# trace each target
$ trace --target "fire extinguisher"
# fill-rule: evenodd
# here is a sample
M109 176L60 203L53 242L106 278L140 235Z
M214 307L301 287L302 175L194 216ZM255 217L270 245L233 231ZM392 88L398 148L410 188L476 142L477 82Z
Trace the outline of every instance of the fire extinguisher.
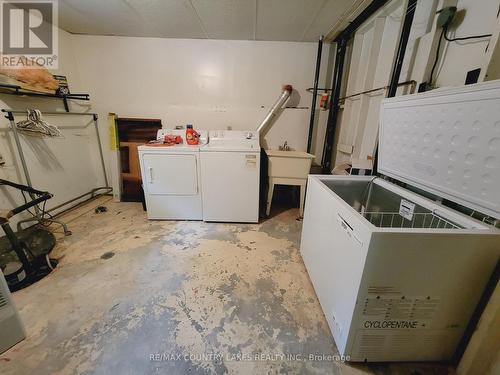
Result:
M325 93L321 94L320 104L320 108L323 108L321 109L326 110L328 107L329 95L328 93Z

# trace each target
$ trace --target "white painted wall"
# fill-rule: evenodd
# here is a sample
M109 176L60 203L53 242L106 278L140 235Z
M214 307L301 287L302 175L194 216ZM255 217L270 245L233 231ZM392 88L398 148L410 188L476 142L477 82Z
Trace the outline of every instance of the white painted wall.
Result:
M285 141L292 147L302 151L306 148L311 96L305 89L312 86L317 43L263 42L84 36L73 35L60 31L60 69L55 73L67 75L72 92L90 93L92 102L72 102L72 110L99 112L99 125L109 176L111 175L112 155L108 147L107 114L112 111L123 117L161 118L165 127L193 123L198 129L255 129L279 96L282 84L292 84L295 90L288 104L305 108L285 109L265 137L264 147L276 148ZM63 129L66 125L65 139L23 139L34 186L54 193L55 197L50 201L53 206L98 186L104 185L99 162L95 136L90 118L65 117L46 118ZM6 161L6 165L0 168L0 177L17 181L24 181L7 120L0 121L0 140L1 152ZM50 111L63 109L58 100L19 98L1 95L1 108L38 108ZM1 207L9 208L19 201L5 190L0 197ZM328 55L329 45L324 45L324 57ZM327 69L322 69L323 80Z
M455 42L447 42L445 51L438 75L437 82L438 86L452 86L464 84L467 72L474 69L483 67L482 66L486 48L489 42L489 38ZM459 0L457 3L457 8L459 12L463 12L463 20L457 24L453 24L450 30L450 36L460 37L493 33L500 4L500 0Z
M280 94L282 84L291 84L295 89L287 105L301 107L285 109L264 137L263 147L276 149L286 141L293 149L306 150L310 114L311 94L305 90L313 85L317 43L235 41L118 37L73 35L73 42L79 73L92 97L93 110L99 113L101 119L101 134L107 149L108 134L103 120L110 111L124 117L161 118L164 128L191 123L198 129L256 129ZM329 53L329 44L324 44L320 87L324 87ZM110 152L106 152L115 191L118 184L115 158ZM324 137L316 132L313 153L317 153L320 161ZM320 116L318 127L322 131L327 116Z
M49 191L54 194L54 198L48 201L47 208L53 207L104 184L99 162L95 131L89 117L48 116L44 119L62 129L63 138L42 138L26 136L21 136L21 140L33 185L37 189ZM7 119L2 115L0 119L0 152L5 161L4 165L0 167L0 178L22 183L26 183L21 167L17 149ZM81 85L73 50L72 36L64 31L59 31L59 69L51 73L66 75L69 81L70 89L74 92L84 91ZM0 94L0 109L9 108L19 110L24 110L28 108L35 108L47 111L64 111L62 101L53 99L20 97ZM0 187L0 209L10 209L23 203L21 195L14 189ZM80 106L74 103L73 110L85 111L89 109L88 105ZM11 221L15 225L19 219L29 217L28 214L20 214ZM16 121L24 119L24 115L17 115Z
M428 0L426 1L419 1L417 7L401 77L405 79L414 79L419 83L425 80L435 57L435 47L440 29L436 30L435 23L437 16L435 12L444 6L457 5L458 13L448 32L449 37L461 37L494 33L500 2L499 0ZM438 87L455 86L463 85L468 71L482 67L484 63L486 48L489 42L489 38L452 42L442 41L443 45L438 62L437 71L434 75L437 79L436 83Z
M255 129L279 96L282 84L292 84L295 90L288 104L306 109L285 109L265 137L265 147L276 148L285 141L293 148L305 151L309 122L311 94L305 91L313 83L317 43L204 40L118 37L73 35L73 42L80 75L92 97L93 109L101 114L102 119L110 111L122 117L161 118L165 128L191 123L198 129ZM325 45L324 54L328 55L329 45ZM323 78L327 72L323 69Z

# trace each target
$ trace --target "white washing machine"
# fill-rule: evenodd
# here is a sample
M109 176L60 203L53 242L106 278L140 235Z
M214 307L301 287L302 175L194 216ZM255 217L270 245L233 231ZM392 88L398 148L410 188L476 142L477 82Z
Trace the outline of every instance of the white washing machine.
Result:
M258 222L259 216L259 190L260 168L260 146L258 132L251 131L217 130L209 132L210 143L200 148L203 202L203 220L221 222Z
M197 131L200 135L200 145L187 145L185 141L185 129L177 130L159 129L156 139L162 139L167 134L179 135L184 140L182 144L170 146L156 146L144 145L138 147L140 164L148 218L153 219L182 220L202 220L201 174L200 169L200 148L207 143L207 131Z

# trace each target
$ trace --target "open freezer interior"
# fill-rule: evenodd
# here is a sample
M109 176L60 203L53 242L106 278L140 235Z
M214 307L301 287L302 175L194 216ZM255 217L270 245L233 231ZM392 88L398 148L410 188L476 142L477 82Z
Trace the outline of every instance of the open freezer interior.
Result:
M359 213L367 220L378 228L414 228L437 229L447 229L482 228L474 220L466 218L454 219L446 215L447 209L430 203L427 207L417 203L410 197L403 196L380 185L376 179L354 179L345 178L341 179L322 179L321 181L331 190ZM404 211L402 205L411 205L411 215Z

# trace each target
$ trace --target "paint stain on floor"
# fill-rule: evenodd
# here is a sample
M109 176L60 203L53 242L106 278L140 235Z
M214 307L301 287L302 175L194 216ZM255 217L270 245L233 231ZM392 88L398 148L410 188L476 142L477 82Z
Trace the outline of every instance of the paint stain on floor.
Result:
M451 374L452 370L443 365L423 364L353 365L338 360L338 353L299 253L301 222L296 220L298 210L289 210L259 224L226 224L178 221L148 221L139 203L115 203L104 196L61 217L69 225L74 235L65 237L57 233L58 243L52 255L61 262L53 273L36 284L14 294L14 299L27 330L28 338L0 356L0 370L2 374L247 374L436 374ZM94 210L103 205L107 210Z

